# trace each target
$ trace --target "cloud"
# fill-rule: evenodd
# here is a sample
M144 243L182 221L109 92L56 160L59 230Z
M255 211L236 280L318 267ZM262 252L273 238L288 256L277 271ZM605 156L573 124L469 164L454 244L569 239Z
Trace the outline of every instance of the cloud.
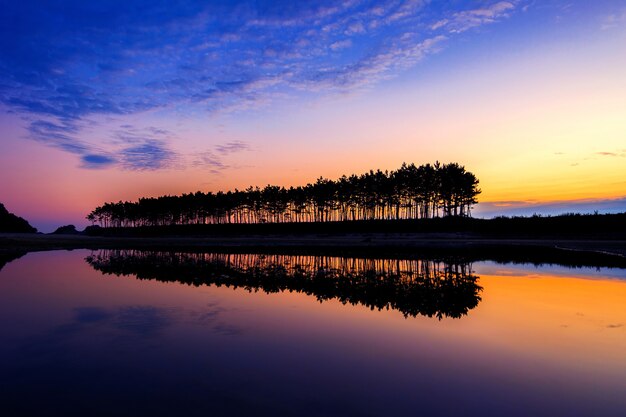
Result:
M155 139L163 141L168 139L175 138L174 134L165 129L149 126L144 127L125 124L116 129L111 132L111 137L113 138L112 143L125 145L141 143L151 139Z
M389 23L405 19L412 16L427 3L423 0L410 0L401 3L389 14L386 16L385 21Z
M491 2L480 8L461 10L421 0L409 1L384 0L375 2L356 0L337 2L322 0L302 2L261 2L249 1L215 2L114 0L105 2L71 2L60 7L54 3L10 2L3 9L3 24L0 28L0 102L29 120L29 135L31 139L79 156L83 167L115 167L123 169L166 169L176 164L190 163L174 151L177 138L159 126L126 128L104 123L102 119L124 120L149 111L170 115L189 113L201 115L248 111L269 105L275 100L305 91L315 94L332 94L360 89L393 77L440 49L452 35L506 18L517 8L518 1ZM108 132L97 137L89 127L95 119L102 123L99 130ZM93 159L93 155L108 156L110 161Z
M112 165L116 164L117 161L113 158L106 155L89 154L81 156L82 163L82 167L90 169L97 169L106 168Z
M360 88L376 83L388 77L390 72L395 69L404 69L413 65L438 48L447 38L442 35L426 39L418 43L414 43L413 35L404 36L390 47L367 56L356 62L339 68L326 68L311 73L301 81L301 87L314 90L323 89L332 89L344 91Z
M612 199L591 199L564 201L540 202L532 200L522 201L499 201L479 203L472 213L477 217L490 217L502 215L509 216L530 216L534 214L549 215L555 215L574 212L591 214L596 212L601 213L619 213L626 212L626 197Z
M336 51L343 49L348 48L352 45L352 41L349 39L345 39L347 40L342 40L332 43L329 47L331 50Z
M148 139L141 142L125 148L119 151L120 163L125 169L138 171L149 170L153 170L171 167L176 158L176 154L171 150L167 146L164 142L154 139Z
M211 151L206 151L197 155L195 160L193 161L192 165L196 167L205 168L212 174L218 174L230 167L224 163L221 157L216 155Z
M595 153L596 155L612 157L626 157L626 152L616 153L618 152L610 152L605 151L601 152L597 152Z
M357 21L348 26L348 28L343 32L348 36L356 34L361 34L366 32L363 22Z
M489 205L493 207L523 207L537 204L537 202L533 200L503 200L505 201L500 201L485 203L482 204L485 205Z
M78 134L84 132L86 128L81 121L68 120L53 122L41 119L37 119L30 122L27 129L31 138L61 150L78 155L80 159L80 167L86 169L105 169L113 167L120 167L127 170L155 170L173 167L178 159L178 155L169 146L166 139L174 136L167 130L149 126L144 128L140 128L126 124L111 132L113 139L109 141L103 140L96 144L77 139Z
M232 141L225 144L215 146L215 149L219 154L226 155L243 151L250 150L250 147L248 143L241 141Z
M213 174L218 174L227 169L236 168L223 160L231 154L252 150L249 144L243 141L232 141L224 144L217 144L213 149L202 152L196 155L192 163L193 166L208 169L209 172Z
M449 18L445 18L438 21L431 25L432 30L444 29L451 33L461 33L475 27L494 22L502 18L507 17L512 10L515 9L517 1L501 1L486 7L462 11L455 13Z
M611 14L605 17L601 25L601 30L607 30L626 25L626 8L623 8L622 10L616 13Z
M79 129L76 123L61 120L54 122L42 119L31 120L27 127L31 139L35 140L64 151L75 154L83 154L87 152L89 148L87 144L76 138Z

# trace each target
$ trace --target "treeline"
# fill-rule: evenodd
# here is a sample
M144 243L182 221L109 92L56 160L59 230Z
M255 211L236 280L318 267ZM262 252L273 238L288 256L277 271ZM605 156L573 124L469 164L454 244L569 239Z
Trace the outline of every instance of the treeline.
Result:
M378 170L359 175L343 176L335 181L321 177L313 184L288 188L270 185L263 188L252 187L242 190L212 193L197 192L178 196L163 196L156 198L141 198L135 202L106 203L92 211L86 218L93 223L106 227L125 227L203 224L240 224L263 223L308 222L408 219L459 216L470 216L472 206L477 203L477 196L480 192L478 179L458 163L441 164L437 163L418 166L404 163L399 169L390 172Z
M460 318L476 307L481 300L482 287L478 283L478 277L472 273L472 267L470 263L409 259L364 259L318 256L308 256L273 254L248 254L163 252L126 250L101 250L93 253L85 259L93 268L106 274L132 275L140 279L182 283L195 286L208 285L242 288L250 292L263 291L267 293L296 292L313 296L320 302L336 299L345 304L362 305L374 310L390 309L399 311L406 317L418 316Z

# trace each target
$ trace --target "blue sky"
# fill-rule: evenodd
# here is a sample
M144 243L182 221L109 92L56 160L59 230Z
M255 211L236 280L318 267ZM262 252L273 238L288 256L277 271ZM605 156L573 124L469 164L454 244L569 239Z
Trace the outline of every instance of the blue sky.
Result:
M513 107L504 117L495 110L526 99L530 89L538 94L556 85L568 92L583 79L601 78L618 84L613 97L600 97L603 115L618 114L619 78L626 12L623 1L495 0L475 1L208 1L1 1L0 34L0 149L8 160L40 165L41 177L15 171L13 184L0 188L1 198L19 208L33 205L37 189L51 179L85 197L86 177L103 191L83 199L82 211L98 200L135 198L141 195L242 187L255 180L287 184L373 168L393 169L403 161L416 163L455 160L480 174L482 167L498 192L487 199L509 201L512 197L501 192L495 165L467 150L463 138L438 140L438 132L447 132L458 119L467 136L490 149L488 122L518 116ZM615 121L610 132L603 132L588 155L624 152L618 145L624 126ZM535 200L559 202L585 197L573 187L571 194L538 197L519 191L520 208ZM527 136L547 135L533 143L538 153L543 143L558 143L550 154L562 152L566 139L554 139L552 126L539 133L528 129ZM502 161L524 141L512 134L492 161ZM555 100L550 111L566 111L555 95L528 103L527 109ZM504 89L511 89L508 98L502 92L489 114L472 115ZM592 199L616 200L620 193L609 187L603 195L588 195ZM335 148L333 157L317 155L312 143ZM576 137L570 139L580 150L594 141ZM592 68L593 58L607 59L605 69ZM599 114L590 111L589 126L598 123ZM388 128L376 136L372 123ZM523 163L533 166L541 163L530 156ZM519 72L520 63L529 67L528 75ZM494 89L477 88L492 80ZM544 181L560 181L546 174ZM580 68L571 67L579 58Z
M215 113L262 107L286 95L296 97L353 91L379 83L414 65L428 55L444 47L445 41L468 30L505 19L523 7L519 1L482 2L429 2L421 1L311 1L199 2L195 1L5 2L5 23L0 30L2 55L0 62L2 101L9 109L25 117L31 138L80 156L84 168L115 165L123 169L160 169L172 163L173 151L167 140L167 131L149 126L115 125L116 144L85 140L83 135L94 117L131 115L149 111Z

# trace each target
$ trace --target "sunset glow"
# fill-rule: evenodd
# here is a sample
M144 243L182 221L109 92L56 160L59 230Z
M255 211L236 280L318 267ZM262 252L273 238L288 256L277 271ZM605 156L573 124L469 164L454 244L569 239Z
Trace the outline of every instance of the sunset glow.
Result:
M145 196L240 189L253 185L303 185L321 176L334 179L344 174L396 169L402 163L459 162L478 177L482 191L474 216L545 213L626 211L626 10L623 1L487 1L452 2L409 1L299 2L155 2L151 1L69 2L63 6L31 1L3 4L0 51L0 202L45 232L67 223L86 226L85 214L105 201L133 200Z

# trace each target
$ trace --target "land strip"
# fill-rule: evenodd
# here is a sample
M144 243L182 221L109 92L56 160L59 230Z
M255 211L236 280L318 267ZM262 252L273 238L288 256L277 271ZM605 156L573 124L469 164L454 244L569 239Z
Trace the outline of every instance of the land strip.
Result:
M472 260L492 260L506 262L557 263L575 266L605 266L626 267L626 240L488 238L472 235L448 233L352 233L339 235L321 234L293 235L272 235L264 236L252 235L197 237L114 237L71 235L20 234L0 234L0 253L12 253L53 250L96 249L126 249L192 252L236 252L299 253L342 256L391 257L465 258Z

